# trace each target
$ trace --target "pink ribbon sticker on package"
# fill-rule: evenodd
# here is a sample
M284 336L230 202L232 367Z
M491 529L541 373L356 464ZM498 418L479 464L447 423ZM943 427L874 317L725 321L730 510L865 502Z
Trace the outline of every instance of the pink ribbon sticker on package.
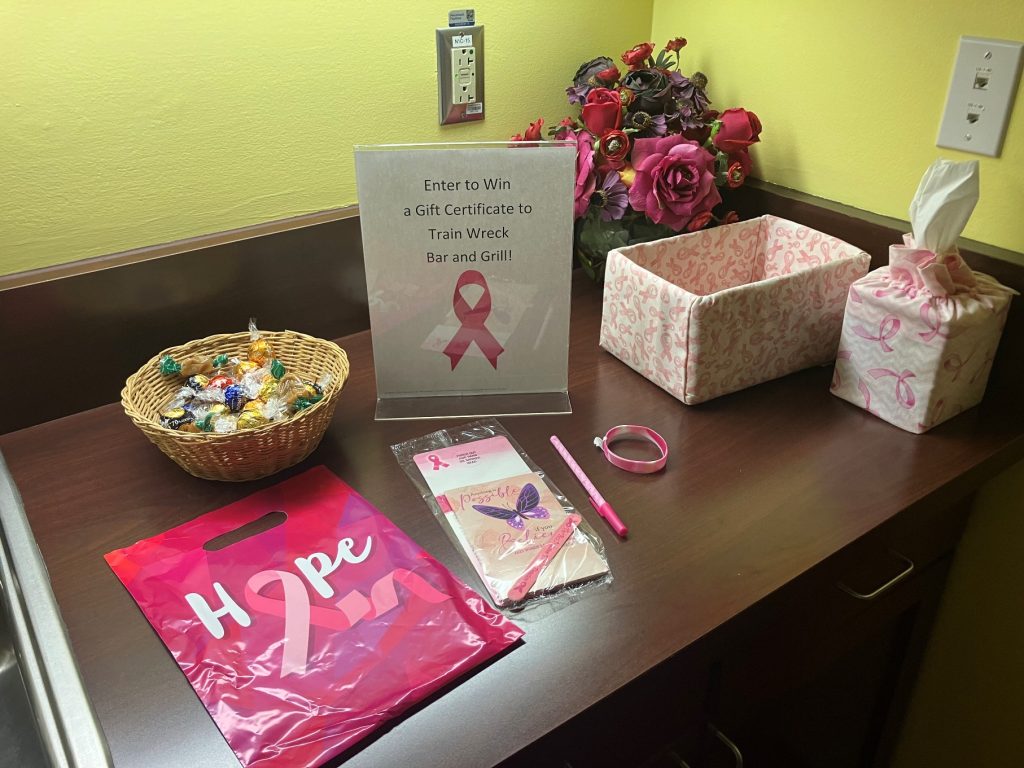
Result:
M108 554L105 558L155 629L244 766L316 766L344 751L391 718L514 643L523 633L323 466L318 467L157 536Z

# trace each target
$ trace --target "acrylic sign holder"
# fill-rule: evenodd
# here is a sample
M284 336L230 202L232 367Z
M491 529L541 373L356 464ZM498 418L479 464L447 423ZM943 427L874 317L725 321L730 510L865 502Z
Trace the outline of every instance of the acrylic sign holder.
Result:
M357 146L356 167L378 399L377 420L572 412L567 390L575 142L494 143Z

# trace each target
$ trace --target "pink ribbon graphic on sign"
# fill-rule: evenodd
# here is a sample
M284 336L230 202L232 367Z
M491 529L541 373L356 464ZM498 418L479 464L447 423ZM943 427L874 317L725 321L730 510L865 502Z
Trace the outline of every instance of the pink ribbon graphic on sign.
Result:
M880 322L877 336L872 334L860 325L856 325L852 327L853 332L860 337L867 340L878 341L885 352L893 352L893 347L888 344L888 341L897 335L901 326L901 322L897 316L893 314L888 314Z
M941 332L941 320L935 312L932 302L929 301L922 304L920 310L920 315L921 321L930 329L925 332L919 332L919 336L926 342L930 342L937 337L944 339L949 339L948 334Z
M914 373L908 370L898 373L894 370L882 368L868 369L869 374L876 379L891 376L897 378L895 392L897 401L905 408L910 409L916 404L916 398L907 380L916 377Z
M456 284L453 299L453 308L461 326L442 352L450 358L452 371L456 367L471 344L475 342L492 366L496 370L498 357L504 350L502 346L486 327L485 322L491 312L491 297L489 287L482 273L475 270L467 270L460 275ZM478 285L483 289L483 293L475 305L471 307L461 294L462 289L470 285Z
M442 460L435 454L430 454L427 458L433 465L433 471L439 471L443 467L449 467L450 465Z
M402 569L396 569L379 579L371 586L369 598L354 589L335 604L337 610L311 605L308 593L302 580L296 575L287 571L267 570L253 575L246 584L245 597L252 610L284 619L284 645L281 675L304 674L306 667L311 624L344 632L361 620L375 618L396 608L399 603L395 585L400 584L416 597L428 603L439 603L451 598L440 592L415 573ZM274 581L280 581L284 595L282 599L261 595L259 591Z

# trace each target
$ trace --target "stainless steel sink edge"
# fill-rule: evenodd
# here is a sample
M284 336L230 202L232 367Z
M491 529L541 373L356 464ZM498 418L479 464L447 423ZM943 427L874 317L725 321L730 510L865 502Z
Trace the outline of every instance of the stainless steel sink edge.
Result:
M113 765L100 725L85 690L49 580L45 565L28 523L20 496L0 453L0 582L8 627L26 691L37 726L37 735L43 752L54 768L105 768Z

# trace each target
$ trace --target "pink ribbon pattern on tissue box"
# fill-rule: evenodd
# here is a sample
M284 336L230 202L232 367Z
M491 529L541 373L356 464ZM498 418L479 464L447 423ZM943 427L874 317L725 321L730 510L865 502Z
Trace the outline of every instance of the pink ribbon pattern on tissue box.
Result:
M985 274L973 272L957 253L940 256L914 246L912 236L904 235L904 244L890 247L890 265L873 271L850 286L832 385L832 393L907 431L919 434L981 402L1014 291Z

